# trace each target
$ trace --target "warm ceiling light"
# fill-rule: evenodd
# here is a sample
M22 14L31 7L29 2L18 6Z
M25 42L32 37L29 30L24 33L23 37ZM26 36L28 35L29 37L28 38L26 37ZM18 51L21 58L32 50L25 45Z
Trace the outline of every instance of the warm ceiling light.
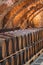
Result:
M35 28L36 27L42 27L43 25L43 11L41 12L35 17L34 18L33 20Z

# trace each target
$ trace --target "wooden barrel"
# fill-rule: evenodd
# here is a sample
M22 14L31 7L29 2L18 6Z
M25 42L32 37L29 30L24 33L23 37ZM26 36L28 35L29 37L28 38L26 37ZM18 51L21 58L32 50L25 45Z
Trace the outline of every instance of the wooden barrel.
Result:
M11 60L11 65L14 65L14 57L12 55Z
M23 37L23 48L25 48L25 35L21 36Z
M12 58L13 56L12 61L13 64L11 64L12 65L14 64L14 65L19 65L20 61L19 57L19 53L16 54L12 56Z
M22 48L23 41L22 40L22 36L19 36L18 38L19 46L19 50L23 49Z
M24 63L28 62L27 61L28 52L27 47L24 49Z
M31 36L31 42L33 45L34 41L34 33L32 31Z
M6 49L6 43L4 38L0 38L0 59L5 58L7 56Z
M10 38L5 40L6 44L6 50L7 56L8 56L13 53L12 48L13 50L12 43L12 39Z
M12 39L10 37L2 35L3 36L0 36L1 37L0 40L0 50L2 54L2 58L6 58L4 57L8 56L13 53L12 48L13 48L12 45ZM0 57L1 57L1 56L0 55Z
M28 46L32 45L31 44L31 37L29 32L28 37Z
M39 44L35 43L35 54L36 54L38 50L36 49L38 49L38 45Z
M33 53L32 46L30 46L30 59L33 55Z
M15 53L14 58L14 65L17 65L17 55Z
M32 56L36 55L35 54L35 44L33 44L32 47Z
M41 49L39 48L41 47L40 44L40 40L38 43L38 53Z
M30 32L29 36L29 40L31 40L29 42L31 46L32 44L32 34Z
M38 37L40 41L40 29L38 32Z
M38 41L38 30L36 33L36 41Z
M34 42L36 42L36 32L34 32Z
M41 33L39 29L39 40L41 40Z
M41 39L43 39L43 30L41 30Z
M28 33L26 36L26 43L27 43L26 45L28 48L29 44Z
M42 38L41 44L41 48L43 48L43 40Z
M19 54L19 65L23 65L24 63L24 51L21 51Z
M19 51L19 46L18 37L16 37L16 51Z
M28 46L26 49L26 63L28 60Z
M37 44L37 54L40 50L39 41Z
M28 46L30 46L30 34L28 34Z
M42 31L42 40L43 38L43 29Z
M36 42L35 45L35 54L39 52L41 49L41 42Z

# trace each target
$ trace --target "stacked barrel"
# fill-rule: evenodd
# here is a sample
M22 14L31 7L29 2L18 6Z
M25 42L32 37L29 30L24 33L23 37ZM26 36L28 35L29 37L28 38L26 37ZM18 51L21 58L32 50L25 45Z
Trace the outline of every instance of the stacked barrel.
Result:
M13 31L2 33L0 33L0 65L22 65L29 61L32 57L38 53L42 48L43 50L43 28L38 29L34 28L35 29L31 29L19 30Z

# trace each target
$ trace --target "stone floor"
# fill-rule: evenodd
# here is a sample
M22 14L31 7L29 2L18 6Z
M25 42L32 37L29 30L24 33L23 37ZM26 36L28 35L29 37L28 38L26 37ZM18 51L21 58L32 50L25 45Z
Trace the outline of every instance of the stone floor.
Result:
M32 65L43 65L43 53L32 63L30 64Z

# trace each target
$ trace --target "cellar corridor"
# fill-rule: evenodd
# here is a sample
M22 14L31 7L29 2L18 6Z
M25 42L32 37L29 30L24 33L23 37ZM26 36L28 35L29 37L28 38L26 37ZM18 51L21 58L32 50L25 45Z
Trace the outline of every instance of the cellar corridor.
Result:
M43 0L0 0L0 65L43 65Z

